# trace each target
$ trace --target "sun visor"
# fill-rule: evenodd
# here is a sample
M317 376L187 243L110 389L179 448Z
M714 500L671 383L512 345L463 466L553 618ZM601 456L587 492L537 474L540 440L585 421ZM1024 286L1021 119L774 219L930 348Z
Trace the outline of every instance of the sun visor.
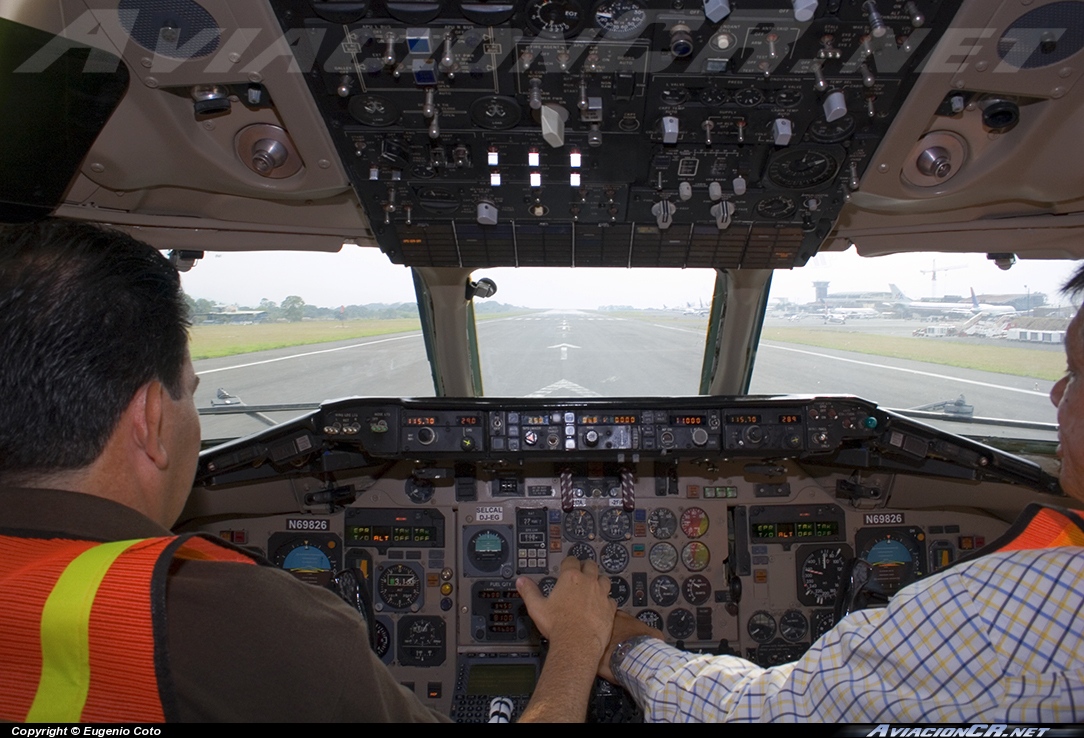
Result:
M127 89L129 74L124 64L113 54L5 19L0 19L0 95L4 108L0 125L0 222L24 222L47 216L57 207L88 151Z

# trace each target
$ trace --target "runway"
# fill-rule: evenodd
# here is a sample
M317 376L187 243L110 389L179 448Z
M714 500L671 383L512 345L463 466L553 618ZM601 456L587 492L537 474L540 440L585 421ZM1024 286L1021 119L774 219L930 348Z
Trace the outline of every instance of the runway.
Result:
M697 395L705 342L703 317L666 314L629 317L593 311L551 311L480 321L477 325L484 391L487 396L588 397ZM964 397L976 415L1055 423L1055 412L1047 397L1053 382L858 353L764 341L759 350L750 393L855 394L890 408L910 408ZM209 407L219 387L250 405L312 402L354 395L391 396L432 396L432 379L420 332L267 351L195 362L201 380L196 406ZM224 438L252 432L266 426L244 416L204 417L204 437ZM869 326L870 333L885 331L883 326ZM276 414L273 419L283 421L292 414ZM862 325L848 326L849 330L867 330Z

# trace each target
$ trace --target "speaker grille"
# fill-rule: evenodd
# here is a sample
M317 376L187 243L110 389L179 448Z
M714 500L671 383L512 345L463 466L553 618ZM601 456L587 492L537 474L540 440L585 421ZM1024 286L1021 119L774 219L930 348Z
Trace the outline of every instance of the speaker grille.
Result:
M197 3L190 0L120 0L118 7L119 20L134 41L142 47L161 56L177 59L190 59L209 55L219 47L221 32L212 15Z

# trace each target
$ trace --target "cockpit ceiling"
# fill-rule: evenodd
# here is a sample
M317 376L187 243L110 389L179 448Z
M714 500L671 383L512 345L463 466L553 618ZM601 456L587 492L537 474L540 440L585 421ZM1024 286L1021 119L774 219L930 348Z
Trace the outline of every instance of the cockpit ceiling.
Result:
M983 0L756 0L679 4L654 0L538 0L468 3L410 0L359 2L274 1L270 3L60 0L54 3L4 4L5 17L120 56L131 78L129 89L72 180L57 214L127 226L160 247L216 249L295 248L330 250L347 241L381 248L392 261L417 266L570 266L775 268L801 265L820 249L858 248L864 255L924 249L1010 252L1039 258L1079 256L1084 174L1075 154L1084 115L1075 87L1082 70L1084 1L994 2Z

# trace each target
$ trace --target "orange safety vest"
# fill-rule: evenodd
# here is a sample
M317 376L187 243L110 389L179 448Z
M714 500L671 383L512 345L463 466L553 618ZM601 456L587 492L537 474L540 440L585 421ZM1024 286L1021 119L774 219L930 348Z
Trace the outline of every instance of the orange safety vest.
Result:
M952 566L970 561L988 554L1011 551L1040 549L1067 546L1084 547L1084 520L1077 511L1030 502L1004 534L985 546L958 559Z
M162 722L176 715L166 656L165 604L167 575L172 559L203 560L255 564L256 558L209 537L194 534L103 543L75 540L0 536L0 720L19 722Z

